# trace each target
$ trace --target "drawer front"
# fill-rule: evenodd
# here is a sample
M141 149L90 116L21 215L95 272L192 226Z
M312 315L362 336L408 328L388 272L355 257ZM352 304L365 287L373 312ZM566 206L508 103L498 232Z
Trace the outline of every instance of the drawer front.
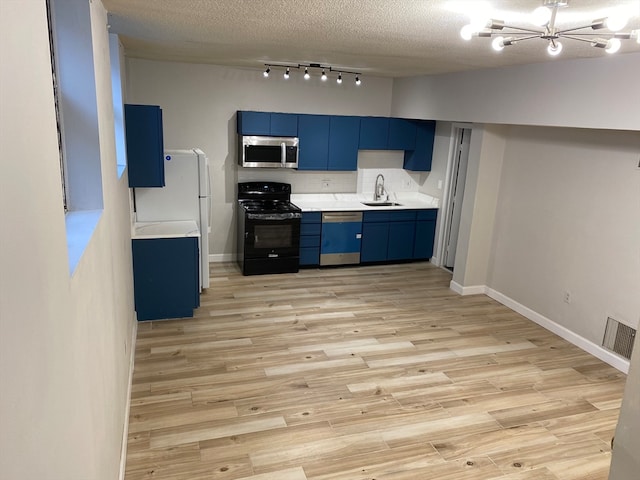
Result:
M419 210L417 213L417 220L434 220L437 218L437 214L438 210L436 209L427 209L425 210Z
M320 235L302 235L300 238L300 246L301 248L310 247L319 247L320 245Z
M416 212L413 210L401 210L399 211L390 211L389 220L392 222L408 222L415 221L416 217Z
M300 227L300 232L301 236L310 235L320 235L321 231L321 224L319 223L302 223Z
M309 223L320 223L321 221L321 212L303 212L301 222L302 224Z
M319 265L320 251L319 247L304 247L300 249L300 257L299 259L300 265Z
M390 215L390 211L386 210L380 211L365 211L363 215L363 222L385 222L389 221Z

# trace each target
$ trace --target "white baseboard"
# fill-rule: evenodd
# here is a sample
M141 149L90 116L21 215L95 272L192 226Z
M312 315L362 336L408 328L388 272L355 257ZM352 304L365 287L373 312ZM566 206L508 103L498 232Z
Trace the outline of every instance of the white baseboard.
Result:
M561 337L567 341L624 373L628 373L630 362L624 358L620 357L613 353L544 316L521 304L507 296L484 285L471 286L465 287L451 280L450 289L461 295L484 294L522 315L526 318Z
M486 286L482 285L470 286L463 286L452 280L450 283L450 289L459 294L463 296L469 295L486 294Z
M121 456L120 463L119 480L124 480L125 476L126 463L128 440L128 431L131 400L132 382L133 378L135 355L135 349L137 334L138 322L134 315L134 324L130 346L130 358L127 397L125 411L123 434L121 446Z
M238 255L234 254L210 254L208 258L210 263L214 263L231 262L236 261Z

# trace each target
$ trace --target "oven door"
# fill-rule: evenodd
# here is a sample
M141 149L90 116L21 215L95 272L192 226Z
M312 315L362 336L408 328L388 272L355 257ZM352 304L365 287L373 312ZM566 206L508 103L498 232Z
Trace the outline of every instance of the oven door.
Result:
M252 215L253 218L247 218L245 224L244 259L262 259L295 258L299 257L300 227L300 218L264 218L256 218Z

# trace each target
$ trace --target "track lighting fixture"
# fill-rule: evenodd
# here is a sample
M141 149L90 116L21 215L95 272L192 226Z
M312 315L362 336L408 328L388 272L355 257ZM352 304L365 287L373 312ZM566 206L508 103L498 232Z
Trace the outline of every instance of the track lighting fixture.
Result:
M618 31L625 27L629 18L622 10L617 10L609 17L596 19L588 24L576 27L561 29L557 27L556 22L560 9L568 6L570 0L542 0L542 5L534 10L530 17L530 22L538 28L531 28L507 24L503 20L490 19L484 23L474 20L467 25L463 26L460 32L461 37L465 40L470 40L474 37L486 37L493 38L492 45L494 50L501 51L506 47L524 41L539 38L547 42L547 50L550 55L555 56L561 53L563 46L559 39L568 39L588 43L594 47L603 49L608 53L613 54L620 50L623 40L635 38L640 43L640 33L636 30L626 33ZM608 29L609 32L604 31L597 34L587 31L580 31L585 29L598 30ZM594 39L595 34L599 37Z
M300 70L304 69L303 79L308 80L311 78L310 70L316 69L316 70L321 72L320 78L324 83L333 72L337 73L336 79L336 83L340 85L343 83L343 74L352 75L354 76L356 85L361 85L360 73L343 69L342 68L338 69L326 64L308 63L310 64L265 64L266 69L262 72L264 77L268 79L271 68L280 68L285 69L283 76L284 79L289 79L291 74L291 70L295 69Z

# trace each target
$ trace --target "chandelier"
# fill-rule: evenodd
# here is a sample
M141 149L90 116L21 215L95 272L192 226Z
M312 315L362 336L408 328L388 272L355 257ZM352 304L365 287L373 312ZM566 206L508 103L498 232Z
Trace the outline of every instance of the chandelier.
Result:
M290 79L291 69L300 70L304 69L304 73L303 78L308 81L311 77L310 71L321 71L320 79L324 82L327 81L328 77L327 73L337 73L336 80L336 84L342 84L343 80L343 74L354 76L355 85L359 86L362 83L360 78L361 73L333 67L331 66L317 63L301 64L293 64L273 63L269 64L265 64L266 69L264 70L263 75L266 79L270 76L271 68L279 68L284 70L283 77L286 80Z
M562 29L557 27L556 22L559 10L568 6L569 0L543 0L543 5L533 11L530 18L531 23L540 28L529 28L508 24L501 20L492 19L487 22L473 21L462 28L460 33L463 39L468 40L474 37L484 37L493 38L492 45L494 50L501 51L506 47L511 46L523 41L539 38L547 42L547 52L554 57L560 53L564 47L560 39L566 39L588 43L594 47L603 49L608 53L615 53L621 48L622 40L634 39L640 44L640 31L620 32L626 25L629 17L618 12L609 17L596 19L588 24L570 28Z

